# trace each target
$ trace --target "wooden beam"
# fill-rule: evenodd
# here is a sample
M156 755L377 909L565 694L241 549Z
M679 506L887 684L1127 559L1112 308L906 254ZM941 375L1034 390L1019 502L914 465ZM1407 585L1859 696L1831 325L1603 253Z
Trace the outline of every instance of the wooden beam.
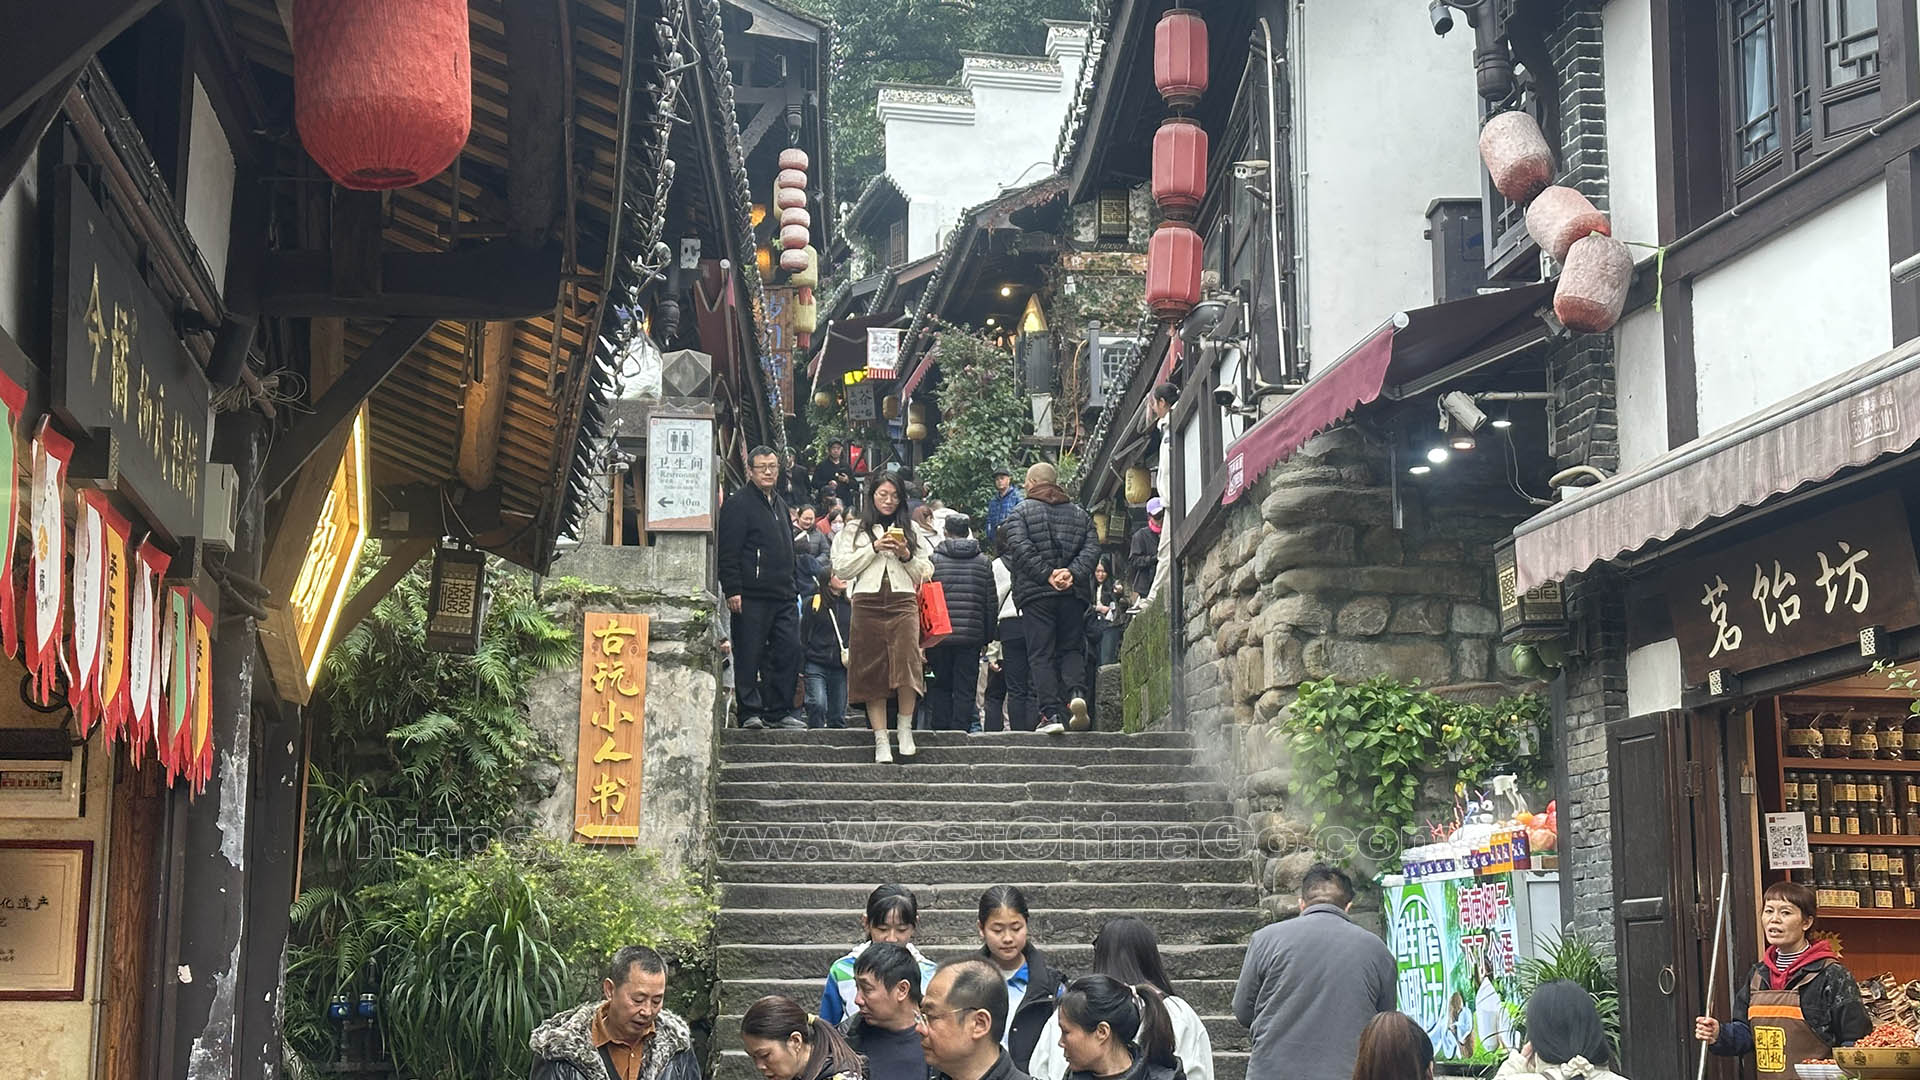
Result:
M7 125L63 83L90 60L97 51L155 7L160 0L68 0L58 3L14 4L6 19L4 62L0 62L0 126Z
M11 186L59 113L67 95L81 75L81 69L77 69L28 111L0 130L0 193Z
M769 131L775 121L785 116L787 107L783 104L770 102L760 106L741 136L744 155L751 155Z
M384 201L380 192L356 191L335 186L332 196L332 212L329 235L330 247L330 283L332 295L341 298L362 299L380 294L382 277L382 231L384 215Z
M482 334L480 378L469 382L464 397L457 469L462 484L471 490L481 490L492 484L497 461L499 438L506 404L513 343L519 325L512 322L487 323Z
M508 236L524 248L538 248L548 241L561 214L565 169L563 37L560 6L551 0L505 0L501 8L507 44L508 92Z
M436 538L408 538L394 543L385 564L352 595L343 606L337 623L333 640L342 641L374 608L438 543Z
M358 356L354 363L314 404L313 413L296 421L272 447L262 471L263 497L270 499L332 438L345 431L359 407L432 329L434 319L414 317L394 319Z
M265 260L257 314L281 317L349 317L490 320L520 319L550 313L561 281L560 248L551 243L534 252L511 243L495 241L467 251L440 253L387 251L381 257L381 292L366 297L341 297L333 294L331 252L307 250L270 253Z

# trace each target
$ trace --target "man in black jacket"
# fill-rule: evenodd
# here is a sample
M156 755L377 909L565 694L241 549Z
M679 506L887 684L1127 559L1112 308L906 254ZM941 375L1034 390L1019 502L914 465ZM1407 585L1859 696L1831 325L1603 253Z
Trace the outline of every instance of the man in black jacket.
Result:
M829 441L826 455L815 467L812 477L812 484L815 496L824 501L830 496L846 502L851 498L853 491L853 470L846 458L846 446L840 439Z
M737 491L723 503L717 522L719 583L731 616L736 691L742 727L807 727L794 710L802 654L799 636L794 531L789 511L775 490L782 466L775 450L762 446L749 452L752 484Z
M935 580L943 586L953 634L926 651L934 682L928 692L931 725L934 730L968 731L980 719L977 706L980 659L985 644L994 638L999 604L991 563L970 533L970 520L962 514L948 516L944 529L946 539L931 552Z
M534 1030L530 1042L534 1058L529 1080L699 1080L700 1073L687 1023L663 1005L667 979L664 960L653 949L629 945L615 952L602 983L603 1000L591 1001L550 1018Z
M1090 517L1059 485L1054 465L1042 462L1028 468L1024 498L1002 525L1006 540L1004 556L1012 577L1013 592L1023 615L1035 697L1041 714L1040 732L1057 733L1066 729L1084 730L1091 725L1087 706L1086 617L1093 598L1093 572L1099 556L1099 541Z

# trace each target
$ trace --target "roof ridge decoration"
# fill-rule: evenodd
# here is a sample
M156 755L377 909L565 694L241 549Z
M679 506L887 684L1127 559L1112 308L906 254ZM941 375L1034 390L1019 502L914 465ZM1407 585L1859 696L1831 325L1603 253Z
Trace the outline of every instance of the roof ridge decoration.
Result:
M963 62L978 61L987 66L1004 67L1014 70L1059 70L1060 66L1058 59L1045 55L1015 54L970 50L958 50Z
M1075 91L1056 143L1055 160L1056 172L1064 174L1070 171L1073 155L1079 148L1087 121L1099 66L1111 34L1112 0L1094 0L1093 9L1086 25L1088 41L1086 53L1082 61Z
M1067 181L1063 175L1055 173L1022 187L1011 188L960 213L938 255L939 261L927 282L903 340L901 363L907 363L912 357L920 338L925 334L932 307L941 285L952 269L963 235L970 237L979 225L981 217L991 210L1002 209L1010 213L1042 204L1065 194Z

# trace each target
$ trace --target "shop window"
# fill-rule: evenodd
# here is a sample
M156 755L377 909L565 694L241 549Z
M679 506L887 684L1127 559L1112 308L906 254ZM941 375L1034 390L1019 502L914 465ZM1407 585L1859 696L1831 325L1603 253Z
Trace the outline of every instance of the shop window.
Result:
M1726 206L1749 197L1815 160L1839 140L1881 116L1878 0L1725 0L1721 14L1720 93L1731 179L1723 201Z
M886 265L890 267L904 265L907 261L907 222L903 219L893 221L888 227L886 254Z
M1248 303L1248 353L1253 359L1249 373L1269 382L1282 383L1295 365L1292 258L1291 174L1284 142L1276 145L1276 133L1285 129L1284 118L1273 111L1286 107L1276 96L1272 68L1262 45L1255 45L1250 52L1225 130L1214 133L1208 199L1202 218L1209 220L1206 266L1218 272L1222 289L1234 291Z

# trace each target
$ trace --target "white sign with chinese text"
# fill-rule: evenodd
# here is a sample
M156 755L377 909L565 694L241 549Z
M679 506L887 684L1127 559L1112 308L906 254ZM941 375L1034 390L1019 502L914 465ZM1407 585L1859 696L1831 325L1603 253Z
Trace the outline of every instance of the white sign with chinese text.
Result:
M649 418L644 514L645 528L650 531L709 531L712 527L713 478L712 419L655 415Z
M884 328L868 328L867 372L870 378L891 378L896 375L903 334L903 330Z
M1806 814L1802 812L1766 813L1767 864L1770 869L1803 869L1811 867Z

